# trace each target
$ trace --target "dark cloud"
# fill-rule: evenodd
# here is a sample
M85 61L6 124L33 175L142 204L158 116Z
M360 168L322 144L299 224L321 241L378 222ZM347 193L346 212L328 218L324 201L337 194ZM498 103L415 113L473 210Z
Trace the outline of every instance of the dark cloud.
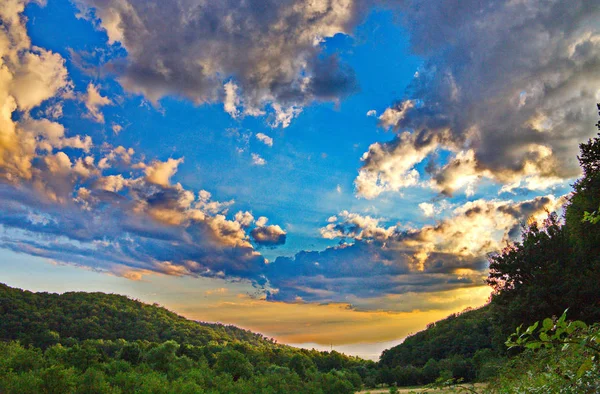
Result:
M79 7L87 12L92 10L108 34L109 42L120 42L127 51L127 58L111 65L126 89L141 93L155 101L167 95L184 96L198 103L224 100L224 83L231 77L239 89L240 103L248 114L258 114L268 103L276 103L284 107L300 105L316 100L336 100L355 91L357 84L353 71L333 57L320 58L320 40L341 33L350 33L357 22L363 1L349 0L320 0L308 2L297 0L266 0L205 2L194 0L187 0L170 3L168 7L158 0L78 0Z
M380 118L383 127L391 126L398 132L409 131L429 139L408 138L400 134L391 142L374 144L366 154L357 183L358 194L371 198L387 190L395 191L415 183L414 166L440 148L454 152L447 165L437 168L432 178L432 186L446 195L459 189L473 187L480 178L489 178L505 186L505 191L515 188L542 189L578 175L580 170L575 159L578 144L594 134L595 105L600 87L598 72L600 65L600 7L594 2L583 0L565 2L560 0L544 1L535 0L509 1L454 0L441 3L408 0L403 3L403 20L410 33L412 52L425 57L425 63L418 72L407 93L407 98L385 112ZM392 166L407 151L421 152L403 166Z
M250 235L256 244L262 246L274 246L281 245L285 244L287 235L285 231L281 229L279 225L267 225L269 226L256 227L251 231Z

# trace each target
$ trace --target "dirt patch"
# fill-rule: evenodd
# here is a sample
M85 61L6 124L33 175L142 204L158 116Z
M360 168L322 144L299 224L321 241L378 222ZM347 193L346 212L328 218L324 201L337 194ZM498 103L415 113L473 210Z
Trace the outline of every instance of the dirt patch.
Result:
M464 389L467 388L472 389L478 392L482 389L486 387L486 383L478 383L474 384L469 384L464 386L465 388L458 387L436 388L434 389L423 386L417 387L398 387L398 394L409 394L413 393L418 394L422 393L433 394L451 394L468 393L471 391ZM389 388L376 388L378 389L364 390L357 393L358 394L378 394L389 393Z

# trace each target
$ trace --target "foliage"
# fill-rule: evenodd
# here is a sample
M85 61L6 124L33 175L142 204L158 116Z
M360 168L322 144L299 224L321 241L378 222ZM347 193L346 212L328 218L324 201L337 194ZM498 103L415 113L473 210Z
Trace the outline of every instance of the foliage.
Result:
M548 318L537 322L522 331L520 326L507 340L506 345L510 347L523 347L527 349L524 353L512 359L498 377L492 381L489 387L489 392L496 393L518 392L523 393L595 393L600 391L600 326L596 324L589 326L584 321L566 321L566 311L558 318Z
M12 288L0 283L0 338L20 341L24 344L44 348L60 342L64 344L69 338L77 340L96 339L125 339L130 341L143 340L158 342L173 340L179 343L188 343L194 345L206 345L211 342L223 343L242 341L256 345L272 343L272 340L258 334L231 326L190 321L157 305L149 305L119 295L99 293L70 292L62 294L36 293Z
M516 332L511 335L506 342L507 347L524 347L529 349L550 348L561 347L562 350L566 350L572 347L578 347L580 353L585 356L584 360L577 370L577 377L580 378L587 372L592 369L594 365L600 363L600 332L597 326L588 327L586 323L580 320L572 321L566 321L567 310L564 311L560 318L547 318L540 322L539 321L530 326L523 332L521 332L521 326L517 328Z
M403 343L385 351L381 355L379 364L381 369L379 382L388 385L394 384L405 386L433 383L441 376L469 381L476 379L481 371L488 369L488 362L496 362L499 355L492 351L492 326L489 306L473 310L467 310L460 314L454 314L442 320L428 325L427 329L406 338ZM479 353L477 365L473 361L476 354L485 348L490 352L484 360L483 353Z
M497 349L501 349L505 339L519 324L529 324L546 316L557 314L578 301L579 294L571 290L579 286L574 283L581 279L576 265L570 263L573 256L573 250L570 245L568 233L556 214L549 214L541 227L534 222L524 228L521 242L515 242L499 252L489 255L490 271L487 283L493 288L492 305L493 318L495 325L494 341Z

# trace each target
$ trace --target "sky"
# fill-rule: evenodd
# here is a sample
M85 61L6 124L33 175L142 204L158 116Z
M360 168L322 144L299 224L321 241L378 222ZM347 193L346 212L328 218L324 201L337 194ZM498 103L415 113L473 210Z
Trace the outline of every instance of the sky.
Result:
M106 291L160 304L189 318L238 325L298 346L334 349L374 359L386 348L448 314L484 304L489 296L486 256L518 238L522 225L560 209L580 171L577 160L578 144L595 135L596 103L600 101L600 5L587 0L452 0L441 2L417 0L225 0L218 2L187 0L165 3L158 0L4 0L0 10L0 282L35 291Z

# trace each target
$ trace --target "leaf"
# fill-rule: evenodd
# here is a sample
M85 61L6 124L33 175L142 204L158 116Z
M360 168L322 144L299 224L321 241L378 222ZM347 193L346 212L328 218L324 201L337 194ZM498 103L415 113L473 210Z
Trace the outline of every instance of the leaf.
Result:
M531 349L539 349L542 345L542 343L538 342L530 342L525 345L526 348Z
M557 326L558 325L562 326L564 323L566 319L566 313L567 315L568 308L567 308L560 317L557 322Z
M577 377L580 378L589 370L592 368L592 362L591 358L587 358L579 368L577 371Z
M539 324L539 322L535 322L534 324L528 327L524 334L532 334L538 326Z
M578 320L569 323L569 327L578 328L584 330L586 330L588 327L586 323L582 321Z
M543 320L543 330L548 331L552 329L554 325L554 323L551 318L547 318Z

